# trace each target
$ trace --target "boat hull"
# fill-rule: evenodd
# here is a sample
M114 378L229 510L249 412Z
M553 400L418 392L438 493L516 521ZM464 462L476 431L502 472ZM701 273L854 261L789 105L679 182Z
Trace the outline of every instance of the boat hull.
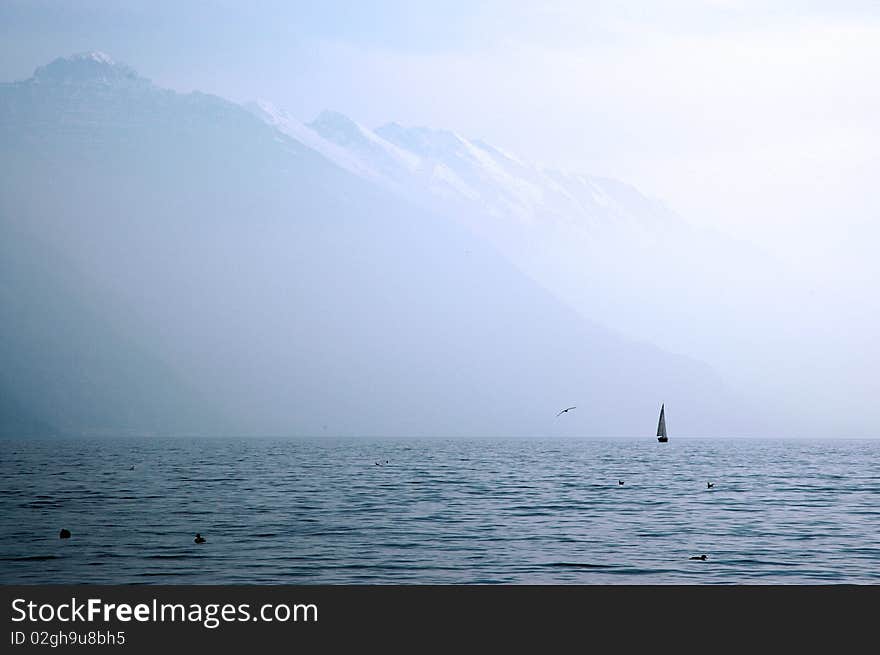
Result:
M668 438L664 436L660 436L662 437L658 437L658 442L664 443L668 442Z

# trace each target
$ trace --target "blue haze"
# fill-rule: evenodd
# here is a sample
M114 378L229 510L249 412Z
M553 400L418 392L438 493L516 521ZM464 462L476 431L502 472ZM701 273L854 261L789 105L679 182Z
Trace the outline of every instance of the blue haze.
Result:
M43 432L78 435L297 435L468 436L541 434L560 402L591 408L554 428L555 435L622 436L654 422L661 401L676 409L678 435L716 434L722 416L725 434L761 433L782 420L777 411L767 412L705 363L625 335L574 310L453 213L428 203L415 204L353 173L233 103L202 93L180 94L159 87L100 53L60 59L38 69L30 80L0 86L0 265L6 284L1 286L0 390L7 403L1 432L14 437ZM599 277L585 286L598 291L606 287ZM744 410L733 417L727 408L734 404Z
M877 3L783 3L774 8L683 0L657 8L645 3L388 2L354 8L335 3L10 2L0 4L0 582L877 583L880 579L880 442L850 438L878 436L880 381L876 170L878 97L867 84L880 42ZM665 402L672 442L660 448L650 433ZM204 548L191 543L195 531L209 537Z

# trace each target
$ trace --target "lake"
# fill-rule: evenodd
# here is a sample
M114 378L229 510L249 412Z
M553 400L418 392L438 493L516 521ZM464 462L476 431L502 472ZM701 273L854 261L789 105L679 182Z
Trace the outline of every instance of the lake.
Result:
M649 436L629 439L332 439L193 439L189 438L0 440L0 583L201 584L428 584L799 584L880 583L880 440L671 439L666 445ZM61 528L71 530L71 539L58 539ZM193 544L196 532L207 538L205 544ZM706 562L688 559L706 553Z

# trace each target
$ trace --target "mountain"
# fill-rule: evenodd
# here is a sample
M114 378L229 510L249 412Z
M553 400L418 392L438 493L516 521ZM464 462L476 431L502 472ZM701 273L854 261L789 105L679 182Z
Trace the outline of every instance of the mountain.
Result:
M469 139L453 131L388 123L372 131L340 114L327 111L306 125L275 108L285 121L269 121L282 132L319 150L339 165L414 205L448 216L496 247L510 262L588 320L601 323L633 339L654 343L667 350L708 362L737 387L745 389L760 402L778 409L790 403L787 412L805 415L801 398L812 395L818 399L827 397L827 388L818 382L808 389L802 376L778 375L802 366L803 352L823 348L823 332L813 327L827 320L802 280L796 279L777 259L754 246L687 222L659 201L645 196L632 186L616 180L540 166L477 139ZM824 418L817 416L805 423L815 429Z
M394 143L338 115L325 114L307 128L324 140L320 143L259 105L245 108L215 96L164 90L102 54L88 54L54 61L27 80L0 85L0 224L9 257L4 257L4 320L0 322L0 342L13 345L3 354L16 362L1 382L24 413L73 433L201 432L215 434L540 435L544 434L649 435L661 400L668 405L672 435L738 433L755 428L728 415L726 407L741 401L706 364L624 336L577 313L515 264L498 244L437 208L376 181L407 171L434 185L439 163L424 160L400 134ZM475 184L463 163L447 160L454 184ZM484 147L460 145L443 137L463 157L497 157ZM553 418L568 403L584 408L567 422Z
M149 352L127 326L134 312L112 296L102 292L100 284L84 279L63 253L22 232L11 229L8 221L0 222L0 305L4 309L0 336L0 436L42 436L85 433L98 435L167 434L195 434L206 428L219 427L195 388L188 388L161 359Z

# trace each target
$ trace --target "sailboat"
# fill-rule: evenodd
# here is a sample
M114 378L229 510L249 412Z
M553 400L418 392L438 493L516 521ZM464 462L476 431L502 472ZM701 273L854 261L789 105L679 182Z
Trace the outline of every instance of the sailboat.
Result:
M667 443L668 439L666 431L665 414L664 410L666 405L662 403L659 418L657 432L658 441L662 443Z

